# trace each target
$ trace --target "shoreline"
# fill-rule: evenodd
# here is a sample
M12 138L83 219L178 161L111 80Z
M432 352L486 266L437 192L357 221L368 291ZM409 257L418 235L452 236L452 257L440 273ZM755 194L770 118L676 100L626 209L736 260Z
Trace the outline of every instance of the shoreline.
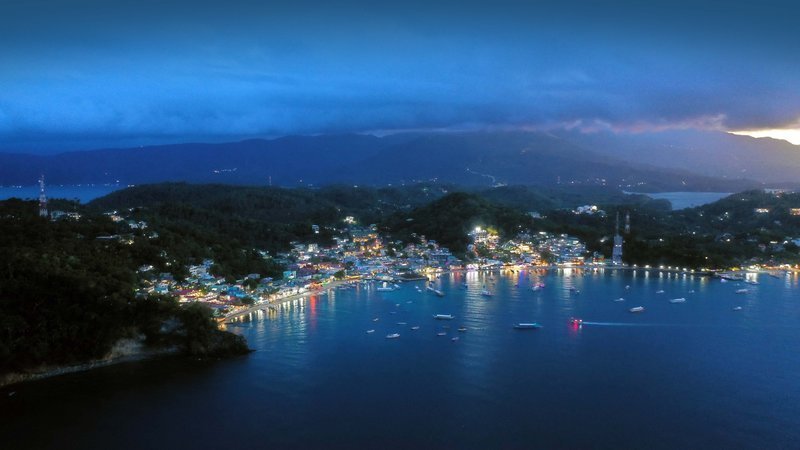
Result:
M294 294L271 301L258 304L236 311L225 316L221 323L228 324L241 317L260 311L268 310L284 303L311 296L327 294L327 291L352 282L360 282L361 278L357 280L339 280L331 282L327 284L318 290Z

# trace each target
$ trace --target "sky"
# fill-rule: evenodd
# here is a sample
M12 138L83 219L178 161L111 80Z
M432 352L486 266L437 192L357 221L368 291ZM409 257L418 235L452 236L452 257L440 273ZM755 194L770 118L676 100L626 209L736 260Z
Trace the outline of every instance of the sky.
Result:
M302 0L281 3L250 0L205 1L199 0L0 0L0 152L44 152L193 141L214 142L292 134L361 133L383 134L409 130L536 129L561 128L626 133L678 129L721 130L772 135L800 143L800 26L795 25L800 8L787 1L768 0L738 5L736 1L535 1L445 2L411 0L388 2L317 2Z

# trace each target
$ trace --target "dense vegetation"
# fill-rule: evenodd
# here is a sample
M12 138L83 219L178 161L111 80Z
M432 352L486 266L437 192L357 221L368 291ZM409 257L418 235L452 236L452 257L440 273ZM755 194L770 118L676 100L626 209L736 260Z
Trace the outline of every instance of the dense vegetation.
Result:
M126 245L115 240L97 240L98 236L110 235L118 231L118 225L103 216L87 216L79 221L67 220L52 222L38 217L36 203L9 200L0 203L0 246L3 250L3 258L0 264L0 372L15 371L46 365L77 363L106 356L118 339L144 335L148 343L176 345L187 351L202 352L196 343L228 345L230 349L245 350L244 343L217 330L208 310L198 308L182 309L173 300L165 298L134 299L138 261L136 246ZM176 325L172 332L164 333L159 325L166 321L174 321ZM213 354L214 348L210 345L206 349Z
M237 279L249 273L278 276L283 267L261 253L265 250L273 254L289 249L291 241L327 243L342 230L344 216L352 215L363 224L375 223L393 241L411 242L425 235L463 256L468 242L467 233L476 226L492 228L508 239L521 231L547 231L574 235L586 242L588 249L610 255L616 215L631 214L632 231L624 237L626 263L719 268L753 262L799 262L798 249L788 238L800 238L800 216L790 214L790 208L800 208L800 194L774 194L757 191L744 192L699 208L671 212L666 203L639 196L627 196L615 190L543 189L512 187L463 191L448 185L426 184L377 189L351 186L333 186L320 189L286 189L209 185L165 184L126 189L85 205L61 201L51 201L52 208L83 213L82 220L46 220L38 217L36 203L16 200L0 201L0 246L4 256L0 264L0 372L34 367L44 364L66 364L104 357L119 339L144 335L147 344L179 346L188 352L212 354L214 348L244 348L244 344L233 336L217 332L207 310L198 307L182 308L168 297L134 298L140 265L154 265L153 273L170 272L179 278L186 275L186 264L213 257L212 273ZM131 228L124 222L115 222L105 213L114 210L130 219L147 221L147 228ZM574 206L596 203L606 214L574 214ZM543 216L535 218L528 212L537 211ZM165 332L164 323L174 324ZM319 225L318 235L311 225Z

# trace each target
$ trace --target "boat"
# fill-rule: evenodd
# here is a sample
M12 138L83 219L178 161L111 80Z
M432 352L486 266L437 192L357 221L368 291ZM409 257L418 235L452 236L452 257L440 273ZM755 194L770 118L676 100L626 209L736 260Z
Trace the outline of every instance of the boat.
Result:
M452 340L450 341L455 342L459 340L459 337L454 337L450 339Z
M737 294L746 294L750 292L748 289L739 289L734 292Z
M371 330L367 330L366 333L369 334L373 333L376 331L373 329L369 329Z
M401 325L402 326L407 325L407 322L397 322L397 325Z
M482 296L491 297L493 296L493 292L492 294L489 290L486 289L483 289L481 292L481 294Z
M420 328L420 326L413 326L412 325L411 330L419 330Z
M621 297L616 299L612 300L615 302L623 302L625 299Z
M666 292L663 290L658 290L657 289L656 294L662 294Z
M740 306L735 306L734 308L733 306L733 311L741 311L743 308Z
M437 336L446 336L447 333L445 332L437 332Z
M570 322L571 325L578 325L578 326L582 325L583 321L582 319L578 318L570 318L569 322Z
M429 286L426 289L431 292L435 293L437 296L442 297L444 296L444 293L442 291Z
M535 322L531 322L533 323L518 323L514 325L513 326L514 329L519 329L523 330L528 329L538 329L542 327L541 325Z
M393 334L388 334L386 337L386 339L395 339L400 337L400 334L398 333L391 333Z
M720 281L722 283L727 283L728 281L727 279L723 278L721 278Z
M630 288L630 285L626 285L625 288L627 290L631 289Z
M465 327L459 327L458 330L460 332L466 332L467 330L467 328Z
M379 321L379 318L375 318L374 317L373 322L375 322Z
M646 309L642 306L638 306L629 309L629 312L633 313L637 313L642 312Z
M448 314L435 314L433 317L434 319L439 320L451 320L455 318L455 316Z
M676 298L668 300L670 301L668 302L672 303L682 303L686 302L686 299L684 298Z
M387 292L394 291L395 289L394 287L382 286L383 287L378 287L377 286L376 291L383 292Z
M758 281L752 280L745 280L744 282L748 284L754 285L758 285L759 283Z

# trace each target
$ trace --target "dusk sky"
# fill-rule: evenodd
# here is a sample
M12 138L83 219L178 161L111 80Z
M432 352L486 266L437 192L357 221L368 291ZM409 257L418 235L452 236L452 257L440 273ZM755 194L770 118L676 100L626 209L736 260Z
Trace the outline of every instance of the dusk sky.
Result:
M562 1L532 5L528 2L426 2L404 1L376 8L375 2L286 2L281 7L262 1L4 0L0 1L0 151L52 151L188 141L217 141L296 134L359 132L385 133L424 129L543 129L569 127L626 132L679 128L729 130L800 129L800 28L797 24L798 8L788 1L733 2L729 1L675 2L594 2Z

